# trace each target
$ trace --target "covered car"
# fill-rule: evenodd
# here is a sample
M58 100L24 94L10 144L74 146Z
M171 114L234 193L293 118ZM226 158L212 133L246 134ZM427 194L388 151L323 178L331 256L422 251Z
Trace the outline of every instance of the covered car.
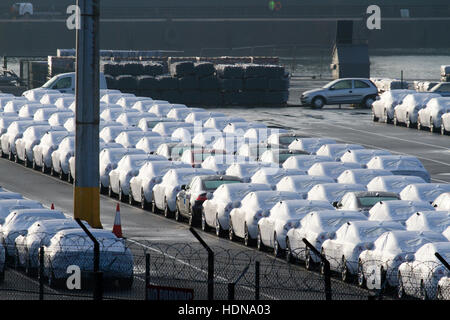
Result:
M402 103L403 99L409 94L416 93L416 90L398 89L394 90L389 90L382 93L379 97L380 99L376 100L372 105L372 110L373 118L376 120L380 119L384 122L389 123L393 120L394 108L398 105Z
M424 201L416 201L396 200L391 201L385 201L377 202L369 211L369 220L380 221L388 221L392 220L404 223L413 213L423 211L429 211L434 209L428 202Z
M390 171L381 169L351 169L343 171L338 177L337 180L338 183L345 183L349 184L353 183L367 185L374 178L380 176L389 176L394 175Z
M407 185L417 183L426 183L422 178L415 176L388 175L386 176L382 176L374 177L367 185L368 191L379 191L399 193L404 189Z
M395 175L417 176L421 178L426 182L430 182L431 180L430 175L418 158L413 156L399 155L393 155L391 156L376 156L371 159L367 164L367 169L382 169L390 171Z
M419 110L418 114L417 127L419 130L425 127L429 128L432 133L436 129L440 129L441 125L441 119L443 114L450 112L450 97L442 97L438 98L434 98L429 101L424 109Z
M308 193L315 185L327 183L334 183L334 180L328 177L322 176L317 176L302 175L298 176L287 176L281 179L276 185L276 190L281 191L293 191L299 193L302 198L306 199Z
M227 154L214 154L216 155L211 155L205 158L201 165L202 168L213 170L218 174L225 174L226 170L234 163L246 163L250 162L250 159L246 157Z
M333 162L322 162L313 164L308 171L308 175L315 176L324 176L329 177L337 181L337 178L345 171L351 169L361 169L361 165L354 163L344 163L335 161Z
M400 200L398 194L395 193L385 192L361 191L359 192L349 192L345 194L339 202L335 203L336 208L340 210L352 210L359 211L363 213L367 216L369 215L369 210L376 204L381 201L385 202L386 201Z
M331 144L335 144L337 143L334 139L328 138L298 138L291 142L291 144L287 147L292 150L296 150L305 151L311 154L315 154L323 145Z
M317 155L326 156L330 157L334 160L336 161L340 161L340 158L349 150L359 150L364 149L364 147L360 145L356 144L348 144L335 143L331 144L326 144L321 146L316 152Z
M328 203L333 203L341 200L344 195L348 192L355 192L366 191L366 187L364 185L356 184L350 184L328 183L321 184L317 184L312 187L308 193L307 198L309 200L322 200L330 202Z
M66 131L65 129L61 131L49 131L40 139L40 143L33 147L33 159L32 157L33 168L41 167L42 172L46 172L47 170L51 168L52 163L51 154L56 150L63 139L69 136L73 136L75 134Z
M281 256L286 248L286 239L287 233L291 228L295 228L299 226L301 220L309 213L314 211L329 210L335 210L327 201L298 200L294 199L295 200L285 200L278 202L271 208L268 216L263 216L258 222L259 237L257 241L260 241L259 248L266 247L273 248L274 256ZM286 257L289 262L292 257Z
M437 209L435 210L443 210L450 211L450 192L444 192L435 199L432 205Z
M270 185L273 190L275 190L278 183L280 181L285 177L290 176L303 176L306 174L304 171L296 169L273 168L271 167L263 167L259 169L251 176L250 181L252 183L261 183Z
M440 233L444 232L450 225L450 211L434 211L419 211L413 214L407 219L405 223L407 230L416 231L434 231Z
M297 169L305 171L305 172L309 170L314 164L324 162L329 162L333 161L333 159L327 156L309 155L292 155L291 157L287 158L285 162L283 163L282 167L286 169Z
M340 161L346 163L350 162L353 163L357 163L363 166L368 164L367 163L375 156L388 155L392 155L389 151L385 150L375 149L359 149L355 150L348 150L341 156Z
M427 201L431 203L440 195L446 192L450 192L450 184L434 183L421 183L417 184L411 184L407 186L400 192L400 196L402 200L419 201Z
M44 274L48 279L50 287L57 287L66 281L68 276L67 269L70 265L76 265L80 268L82 278L89 278L92 282L94 247L93 243L83 230L79 229L71 229L67 230L61 230L52 237L49 245L44 247ZM133 256L130 250L126 247L123 239L119 239L110 230L102 230L92 229L90 231L100 244L100 262L99 269L103 274L103 279L109 282L118 280L119 286L123 289L130 289L133 283Z
M260 239L258 225L258 223L261 218L269 216L271 208L278 202L288 200L298 200L299 198L298 193L283 191L254 191L246 195L242 200L240 206L232 209L230 213L229 230L229 239L232 240L235 236L244 240L244 245L253 245L258 238ZM257 241L257 248L262 250L261 241Z
M425 108L428 102L432 99L441 97L439 94L423 92L408 94L403 100L401 104L397 105L394 109L393 121L395 125L400 123L404 123L408 127L417 124L417 119L419 110Z
M274 163L255 162L251 161L253 162L238 163L234 163L226 169L225 173L226 175L235 176L240 178L245 182L250 182L251 178L254 174L256 172L260 169L263 168L277 168L277 167Z

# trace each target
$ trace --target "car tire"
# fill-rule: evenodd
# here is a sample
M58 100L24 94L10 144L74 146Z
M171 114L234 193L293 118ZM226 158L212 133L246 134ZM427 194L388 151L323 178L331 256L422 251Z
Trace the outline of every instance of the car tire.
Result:
M289 239L287 237L286 240L286 249L285 258L287 263L294 263L294 259L295 260L293 256L292 250Z
M130 192L128 196L128 204L130 205L134 205L135 202L132 194L131 190L130 188Z
M62 180L66 180L66 176L63 170L62 171L61 163L60 165L60 172L58 174L59 179ZM102 186L100 183L100 192L102 192Z
M248 230L247 224L245 222L244 231L244 242L245 246L254 246L255 242L255 240L250 237Z
M72 176L70 169L70 167L67 174L67 180L69 183L73 183L74 182Z
M147 209L148 205L148 204L145 198L145 194L143 189L141 189L141 200L140 205L143 210Z
M274 244L273 253L276 258L282 258L284 254L283 250L280 247L279 243L277 239L277 235L275 231L274 236Z
M305 268L308 270L313 270L315 266L314 265L314 261L312 259L311 254L309 249L307 248L305 251Z
M411 128L412 126L411 121L409 115L409 113L406 114L406 119L405 124L407 128Z
M17 154L17 152L14 156L14 161L15 163L19 163L19 158Z
M158 214L158 208L157 208L154 196L154 193L152 193L152 198L151 209L152 207L151 211L156 214L157 212Z
M384 113L384 120L383 118L384 123L388 124L391 123L391 119L390 121L389 117L387 113L387 111L385 108Z
M50 170L50 174L51 176L55 176L55 171L52 163Z
M221 225L220 224L219 217L218 219L218 215L216 212L215 229L215 233L217 237L222 237L224 232L224 231Z
M42 173L46 173L47 171L46 164L45 166L44 158L42 158L42 162L41 171Z
M420 117L418 117L417 125L417 129L418 131L422 130L421 121L420 122Z
M348 282L350 277L350 274L348 268L347 262L345 258L346 257L342 257L341 266L341 280L344 282Z
M230 219L228 234L228 237L230 241L234 241L234 233L232 223Z
M445 129L444 124L441 124L441 135L445 135L446 134L446 130Z
M266 248L262 241L262 238L260 229L258 227L258 232L256 242L256 247L258 251L265 251Z
M376 100L374 96L368 96L364 98L362 104L363 107L368 109L372 108L372 105L375 101Z
M431 116L430 119L430 124L429 128L431 133L435 132L434 131L434 124Z
M358 286L362 288L364 288L366 285L366 280L364 274L363 266L361 262L362 261L358 261L358 265L357 278Z
M313 98L312 103L313 108L318 109L322 109L324 107L325 103L325 99L319 96L320 97L317 97Z
M207 232L209 231L209 227L206 221L206 219L204 211L202 210L201 227L202 231Z
M30 164L28 159L26 151L25 150L24 157L24 165L25 167L29 167L29 163Z
M193 212L192 207L189 203L189 213L188 211L189 216L188 220L188 224L190 227L194 227L196 224L196 217L194 217L194 210Z
M393 124L394 126L398 126L398 120L396 114L397 113L394 113L393 120Z
M179 222L181 221L181 216L178 205L176 205L175 215L175 219L178 223Z
M167 218L172 218L172 212L171 212L167 202L167 200L165 197L164 204L164 216Z
M421 300L429 300L429 299L426 289L425 285L423 280L421 280L420 289L420 296Z
M440 285L438 285L436 291L436 299L439 300L444 300L444 297L442 293L442 289ZM0 281L1 283L1 278Z
M372 121L374 122L378 122L379 120L379 119L372 110Z
M398 279L397 294L397 298L400 299L404 299L406 295L404 290L404 286L401 274L402 273L398 272Z

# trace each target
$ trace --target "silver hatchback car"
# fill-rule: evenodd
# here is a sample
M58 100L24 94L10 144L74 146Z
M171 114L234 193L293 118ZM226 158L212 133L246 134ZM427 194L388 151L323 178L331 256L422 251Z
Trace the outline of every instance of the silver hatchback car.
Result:
M316 108L321 108L325 105L342 104L361 104L363 107L370 108L378 95L378 90L374 83L371 80L363 78L344 78L335 80L325 85L324 87L303 92L301 96L301 101L302 105L307 105Z

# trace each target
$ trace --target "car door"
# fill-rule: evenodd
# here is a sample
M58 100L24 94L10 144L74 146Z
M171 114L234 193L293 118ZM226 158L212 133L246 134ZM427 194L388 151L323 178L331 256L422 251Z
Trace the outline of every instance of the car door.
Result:
M352 98L354 103L361 103L366 96L370 94L370 89L371 89L370 85L365 82L361 80L354 80L353 83L353 96Z
M328 104L335 104L352 103L354 98L353 97L353 81L351 80L342 80L340 81L339 81L329 88L327 95Z

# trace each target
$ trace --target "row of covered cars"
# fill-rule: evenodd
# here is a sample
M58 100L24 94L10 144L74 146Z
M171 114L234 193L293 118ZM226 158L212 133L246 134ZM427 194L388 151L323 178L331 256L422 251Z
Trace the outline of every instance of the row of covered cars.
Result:
M26 274L33 277L37 275L40 264L40 247L44 248L43 265L44 276L51 287L59 287L63 286L68 276L68 269L74 265L80 268L83 279L92 277L93 267L93 244L89 237L75 220L61 211L43 206L40 202L24 198L21 194L0 189L0 235L1 239L0 252L0 282L4 282L6 266L25 270ZM84 224L98 241L100 245L100 269L103 273L106 281L118 282L120 288L129 289L133 283L133 257L131 251L126 247L123 239L119 239L110 231L92 228L83 220Z
M372 104L372 117L374 121L382 121L386 123L392 123L395 125L404 125L407 127L415 127L420 130L427 128L432 132L436 131L440 131L442 135L447 134L450 130L450 83L441 83L436 86L449 94L444 96L438 92L417 92L414 90L399 89L387 91L380 95L378 100Z
M403 155L394 155L385 150L367 149L360 145L339 143L332 138L313 138L281 129L269 128L262 123L248 122L241 118L227 116L221 113L138 97L116 91L101 91L100 172L100 187L102 192L114 197L178 220L186 219L190 225L199 225L204 230L212 229L219 236L226 235L230 240L242 239L245 245L254 245L260 250L270 247L276 256L284 255L288 261L303 260L307 268L312 268L321 261L303 245L303 237L330 258L333 270L340 272L344 281L356 274L361 286L366 284L371 271L380 278L393 274L390 285L399 285L401 277L399 263L411 263L424 257L416 254L421 247L429 243L445 243L436 249L442 256L448 254L448 216L450 208L445 197L450 191L450 185L430 183L430 175L417 158ZM26 162L13 152L10 158L69 180L74 178L73 118L68 117L63 125L68 135L54 145L40 163L32 152ZM41 105L48 99L54 99L55 103L67 97L43 90L24 97L29 101L39 98ZM445 271L435 286L426 291L428 297L447 287ZM418 215L436 223L417 223L416 230L408 220ZM408 288L404 280L402 290L414 295ZM6 149L3 153L8 156L12 152ZM66 108L73 111L73 102ZM35 146L43 142L39 138ZM409 288L421 288L412 284Z

